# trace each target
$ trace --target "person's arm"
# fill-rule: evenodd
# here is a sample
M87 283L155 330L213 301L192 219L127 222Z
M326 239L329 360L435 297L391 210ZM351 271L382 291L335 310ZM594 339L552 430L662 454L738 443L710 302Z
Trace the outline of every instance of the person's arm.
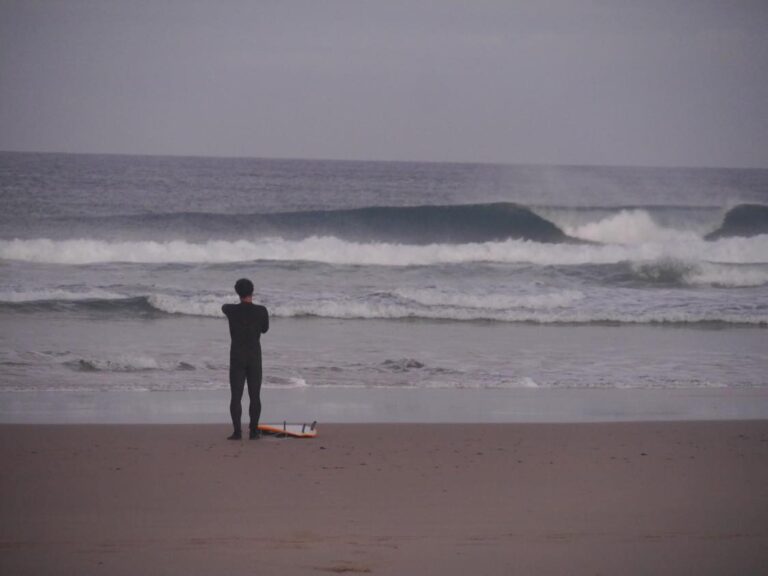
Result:
M269 329L269 316L266 307L264 307L263 324L262 329L262 333L266 333Z

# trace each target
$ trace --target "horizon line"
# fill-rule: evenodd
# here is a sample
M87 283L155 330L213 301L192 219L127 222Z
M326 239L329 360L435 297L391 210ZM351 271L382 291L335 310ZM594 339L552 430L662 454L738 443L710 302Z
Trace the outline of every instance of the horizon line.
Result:
M459 160L380 159L283 156L185 154L179 153L147 153L125 152L82 152L39 150L16 150L0 149L0 154L28 154L74 156L111 156L144 158L213 159L287 161L358 163L421 164L462 165L525 167L554 168L607 168L640 169L697 170L730 170L763 171L768 170L768 165L763 167L753 166L732 166L718 165L714 166L696 165L664 165L608 163L610 164L580 163L508 162L494 161Z

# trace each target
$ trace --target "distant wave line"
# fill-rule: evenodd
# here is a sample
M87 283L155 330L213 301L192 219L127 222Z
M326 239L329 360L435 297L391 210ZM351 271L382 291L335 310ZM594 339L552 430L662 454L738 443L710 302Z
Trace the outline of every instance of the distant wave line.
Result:
M271 315L278 318L322 318L372 320L481 321L540 324L723 324L768 326L768 312L757 311L735 314L723 311L697 312L666 310L633 313L588 310L573 304L581 299L578 293L562 293L536 299L529 296L529 305L524 304L526 296L522 296L518 305L507 308L501 306L473 307L478 303L470 298L465 305L428 305L415 299L410 302L382 302L359 300L338 302L326 300L310 303L276 303L269 306ZM76 300L46 300L19 302L0 302L0 307L30 313L79 310L101 313L154 317L169 315L221 317L221 304L226 300L213 296L192 299L162 295L148 295L105 300L92 299Z
M456 245L449 244L413 245L373 242L363 243L346 241L333 237L313 237L296 241L277 238L250 240L191 242L185 240L117 242L94 239L53 240L48 238L0 240L0 260L71 265L85 265L109 263L176 264L206 264L252 262L314 262L334 265L419 266L481 262L506 263L527 263L544 266L561 265L603 264L627 261L645 261L668 258L699 262L710 262L742 264L768 262L768 234L746 238L725 238L714 242L684 234L675 236L642 241L636 244L546 244L530 241L514 240Z
M332 236L346 240L366 242L375 241L422 245L435 243L450 244L526 239L541 242L574 242L556 225L524 206L507 202L484 204L431 205L409 206L377 206L345 209L243 214L188 212L106 216L90 219L63 219L77 225L87 224L92 229L167 232L178 234L228 238L245 235L256 237L272 236L295 240L316 236Z
M619 206L578 206L538 205L526 206L509 202L449 205L373 206L359 208L255 213L195 212L154 213L67 217L51 217L48 221L70 229L88 229L93 231L135 233L169 233L182 236L234 238L245 235L255 237L273 236L296 240L314 236L331 236L354 241L375 241L413 244L486 242L510 239L527 239L542 242L576 242L565 228L580 224L598 225L600 220L613 218L621 213L644 214L648 219L689 229L693 224L711 239L734 236L752 236L768 232L768 206L759 204L737 204L726 209L710 206L633 205ZM585 221L587 217L597 219Z

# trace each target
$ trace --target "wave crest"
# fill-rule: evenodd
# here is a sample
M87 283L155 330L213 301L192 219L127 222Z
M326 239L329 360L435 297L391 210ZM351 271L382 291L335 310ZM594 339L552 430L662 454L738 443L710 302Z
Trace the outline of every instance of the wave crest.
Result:
M729 288L741 288L761 286L768 283L768 271L765 267L733 266L727 266L703 262L694 262L669 258L663 258L655 261L635 262L631 264L632 273L635 278L648 283L687 286L711 286Z
M731 209L726 213L722 225L718 229L706 236L707 240L716 240L728 237L749 237L760 235L768 234L768 206L756 204L742 204Z
M455 307L491 310L503 310L519 308L528 309L549 309L566 307L574 304L586 297L582 292L575 290L567 290L555 292L535 294L480 294L449 292L430 289L399 289L393 293L407 302L429 307Z
M645 261L665 258L739 264L768 262L768 234L747 238L731 238L710 242L697 238L686 237L674 242L655 242L636 245L595 245L549 244L517 240L456 245L450 244L412 245L385 243L364 243L350 242L332 237L314 237L296 241L275 238L230 241L218 240L196 243L181 240L162 242L154 241L114 242L92 239L67 240L29 239L0 240L0 259L29 262L80 265L111 263L156 263L205 264L251 262L258 261L315 262L336 265L414 266L479 262L512 263L530 263L540 265L610 264L625 261Z
M631 312L606 309L586 301L586 296L574 291L553 292L548 294L515 296L507 295L468 296L462 301L461 296L424 291L418 296L422 302L405 299L396 292L355 298L336 296L307 301L275 302L267 303L271 316L279 318L316 317L320 318L393 320L420 319L442 321L470 321L519 322L539 324L637 324L660 323L678 324L699 323L720 323L758 325L768 325L768 311L759 306L737 309L698 310L656 309L651 305ZM97 314L110 314L152 317L161 314L223 318L221 311L222 298L213 295L190 297L157 294L141 297L127 297L121 300L93 300L69 301L64 304L66 311L74 306L85 311ZM61 305L54 301L26 302L2 304L25 313L35 313L61 309ZM89 366L78 363L75 368L88 372ZM706 281L707 276L695 277L693 282ZM105 369L99 365L94 365L94 369Z
M372 206L363 208L293 212L241 214L201 213L188 212L113 216L90 222L90 226L97 228L119 229L130 232L173 234L185 237L212 237L273 236L296 240L314 236L332 236L352 241L367 242L377 241L415 244L484 242L511 239L527 239L543 242L557 242L568 241L567 236L552 222L538 215L525 206L506 202L482 204L435 205L413 206Z
M646 210L623 210L618 213L599 220L578 226L566 227L565 231L571 236L577 238L605 244L638 245L649 243L677 241L695 241L700 237L692 232L663 227L657 224Z

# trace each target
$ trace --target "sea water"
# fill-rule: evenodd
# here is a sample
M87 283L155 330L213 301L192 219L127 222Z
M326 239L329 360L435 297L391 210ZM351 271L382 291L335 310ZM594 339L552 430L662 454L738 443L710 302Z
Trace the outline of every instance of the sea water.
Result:
M468 390L765 388L768 377L768 170L567 167L2 153L0 163L0 391L226 391L229 337L221 305L235 300L233 286L238 277L251 277L256 287L255 300L268 306L273 324L263 339L266 390L349 389ZM748 224L723 221L735 210L750 215Z

